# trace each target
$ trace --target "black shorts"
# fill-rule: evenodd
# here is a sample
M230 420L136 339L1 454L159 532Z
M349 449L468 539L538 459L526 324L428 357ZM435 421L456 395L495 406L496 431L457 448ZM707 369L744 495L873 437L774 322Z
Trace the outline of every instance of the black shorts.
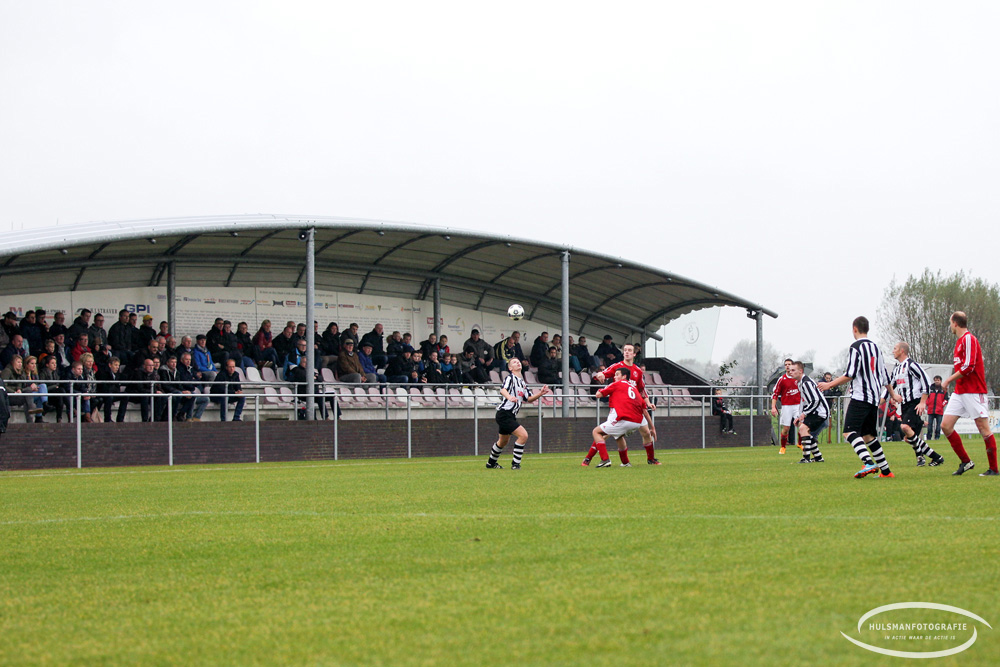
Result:
M859 400L851 400L846 411L844 421L844 433L856 432L861 435L877 436L878 410L877 405L870 404Z
M914 432L914 434L919 435L923 427L923 418L917 414L916 409L920 402L919 399L902 404L900 409L901 415L901 423L910 427Z
M520 427L516 416L512 411L504 410L497 410L495 418L498 425L499 434L504 435L510 435Z
M862 401L858 401L852 400L847 406L847 411L844 415L844 433L848 433L855 432L859 435L869 435L873 437L878 436L878 406Z
M814 413L810 413L804 417L803 422L807 427L811 435L816 436L829 425L829 418L822 418Z

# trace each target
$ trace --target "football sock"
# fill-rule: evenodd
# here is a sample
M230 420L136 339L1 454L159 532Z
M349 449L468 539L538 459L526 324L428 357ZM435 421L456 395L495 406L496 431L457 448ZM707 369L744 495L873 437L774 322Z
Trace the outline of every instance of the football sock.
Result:
M619 450L618 453L622 463L629 463L629 459L628 455L627 450Z
M880 444L877 440L873 440L869 445L870 450L876 465L881 469L882 473L888 475L891 471L886 459L882 448Z
M963 463L968 463L970 459L965 449L960 435L957 432L954 431L946 437L955 453Z
M512 452L512 463L516 464L520 464L523 455L525 443L515 442Z
M605 461L609 460L609 456L606 445L605 443L596 443L601 460Z
M853 432L848 435L848 440L859 458L865 465L872 465L873 463L867 447L862 437L856 433Z
M599 446L597 442L594 442L591 447L586 456L587 459L592 459L599 450Z
M991 434L989 437L984 439L989 463L989 468L994 471L998 471L997 447L995 435Z
M905 441L910 444L914 451L916 456L920 457L922 454L920 450L919 436L915 435Z
M803 456L807 458L810 457L812 449L812 440L811 436L806 436L801 438L801 442L803 450Z
M781 447L786 447L788 443L788 435L786 434L782 434L781 439Z
M644 446L647 456L647 460L652 460L655 458L654 453L654 444L650 443L650 444Z
M501 453L501 449L496 445L498 444L494 442L489 459L491 464L495 464L497 461Z

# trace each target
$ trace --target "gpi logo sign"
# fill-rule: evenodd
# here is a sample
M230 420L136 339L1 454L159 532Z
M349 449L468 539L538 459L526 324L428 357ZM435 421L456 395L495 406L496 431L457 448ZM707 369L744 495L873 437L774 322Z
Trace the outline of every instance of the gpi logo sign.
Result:
M953 619L942 621L928 621L926 611L923 617L909 615L905 622L870 622L864 630L877 632L882 641L893 642L911 649L922 644L934 646L936 650L922 651L890 649L865 643L840 632L844 638L863 649L888 656L907 658L935 658L953 655L965 651L976 642L978 635L975 623ZM927 602L905 602L880 606L864 614L858 621L858 633L862 632L866 621L877 615L898 610L927 610L948 612L977 621L992 629L988 622L972 612L953 606ZM971 625L971 638L960 645L942 649L937 648L942 642L957 641L968 633Z

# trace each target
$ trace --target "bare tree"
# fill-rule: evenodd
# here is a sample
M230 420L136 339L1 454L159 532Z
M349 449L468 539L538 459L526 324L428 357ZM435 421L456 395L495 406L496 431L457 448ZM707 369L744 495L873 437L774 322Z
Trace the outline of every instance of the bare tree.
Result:
M990 387L1000 386L1000 287L961 273L946 277L926 270L920 277L910 276L902 285L893 280L885 290L877 318L878 330L886 346L902 340L910 344L912 356L921 363L949 363L953 358L955 338L950 332L949 321L951 314L957 310L965 311L969 320L969 328L979 340L983 351L987 382Z

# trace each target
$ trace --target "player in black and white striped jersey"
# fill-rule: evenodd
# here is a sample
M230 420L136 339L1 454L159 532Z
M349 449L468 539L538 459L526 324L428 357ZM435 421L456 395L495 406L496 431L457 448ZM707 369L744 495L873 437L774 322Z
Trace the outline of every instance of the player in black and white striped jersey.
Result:
M793 361L788 371L791 378L797 381L801 399L799 415L795 419L803 451L803 456L798 463L825 462L818 445L818 438L821 433L829 424L830 409L827 400L818 387L814 380L804 373L804 363L800 361Z
M850 401L844 419L844 437L849 442L865 466L853 476L860 479L879 471L879 477L895 477L888 464L878 438L878 406L885 390L891 383L880 351L875 343L868 338L869 323L866 317L860 316L852 322L852 332L856 341L850 346L848 366L844 375L829 382L817 383L821 392L850 382Z
M497 462L502 451L512 435L516 437L513 449L511 469L520 469L525 445L528 438L527 431L518 422L516 416L523 402L534 402L543 396L551 393L551 389L545 384L536 394L530 394L522 375L521 361L515 357L509 360L507 365L510 375L505 379L500 391L503 399L497 407L496 418L499 434L497 442L493 445L486 469L499 469L503 467Z
M909 355L910 347L908 343L900 341L893 347L893 355L897 362L892 374L892 381L890 387L890 394L893 401L900 405L901 428L917 457L917 466L925 466L927 457L931 459L930 466L938 466L944 462L944 458L928 446L920 434L923 427L923 416L926 412L926 405L930 388L930 384L924 371Z

